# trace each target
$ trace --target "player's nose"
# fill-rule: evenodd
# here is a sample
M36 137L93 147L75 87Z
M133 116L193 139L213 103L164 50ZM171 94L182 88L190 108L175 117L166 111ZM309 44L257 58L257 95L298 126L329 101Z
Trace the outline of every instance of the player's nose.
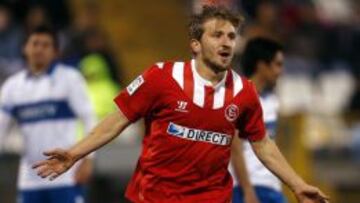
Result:
M231 41L228 37L224 37L222 41L222 46L227 47L229 47L230 49L231 45Z

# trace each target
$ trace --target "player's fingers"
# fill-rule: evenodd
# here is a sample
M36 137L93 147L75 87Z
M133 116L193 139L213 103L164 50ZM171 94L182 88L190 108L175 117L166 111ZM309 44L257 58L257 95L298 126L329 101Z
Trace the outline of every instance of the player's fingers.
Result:
M330 200L330 197L326 195L319 189L317 189L317 194L318 196L321 201L319 202L325 202Z
M50 172L54 170L48 165L44 165L37 168L37 173L40 177L41 176L49 171L50 171Z
M43 161L39 161L32 165L32 168L35 169L48 164L48 160L41 160Z
M328 201L329 199L330 201L330 197L324 194L323 192L319 191L319 194L321 198Z
M322 196L319 198L321 203L328 203L330 200L330 198L326 196L327 197L322 197Z
M43 178L45 178L49 176L49 174L50 176L52 172L53 174L53 171L49 169L45 169L39 172L38 173L39 176Z
M52 181L57 178L60 174L55 172L53 172L50 176L49 180Z
M322 199L320 202L321 203L329 203L329 200Z
M328 196L320 196L320 199L319 197L320 201L318 202L323 203L329 203L330 199Z
M62 155L64 151L60 149L56 149L52 150L46 151L43 153L45 156L57 156Z

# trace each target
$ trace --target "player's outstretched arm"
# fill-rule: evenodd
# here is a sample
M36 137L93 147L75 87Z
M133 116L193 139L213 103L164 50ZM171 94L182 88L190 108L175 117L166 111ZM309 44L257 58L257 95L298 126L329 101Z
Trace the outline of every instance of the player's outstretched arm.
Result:
M45 152L44 151L44 155L48 157L46 160L40 161L34 164L33 168L37 170L39 176L43 178L49 177L51 181L66 171L74 165L74 163L112 140L124 130L130 122L128 120L121 112L114 112L108 116L103 120L92 130L88 136L75 145L68 149L56 149Z
M243 141L238 136L234 136L231 147L231 160L235 175L243 190L244 194L244 203L259 203L259 201L256 195L254 188L251 184L249 177L249 175L246 169L246 164L244 159L243 148Z
M329 198L326 196L317 188L308 184L299 176L296 173L292 168L287 162L283 156L274 142L266 136L265 138L259 141L251 143L254 151L258 157L268 169L272 171L276 175L286 184L290 187L290 188L295 194L297 198L299 203L328 203Z

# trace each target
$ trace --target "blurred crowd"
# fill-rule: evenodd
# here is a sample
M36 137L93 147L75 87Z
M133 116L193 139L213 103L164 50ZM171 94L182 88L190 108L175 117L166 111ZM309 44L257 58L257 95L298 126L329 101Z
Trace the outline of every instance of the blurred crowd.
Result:
M360 59L358 55L360 47L360 2L355 0L292 0L288 1L274 0L255 0L251 1L241 0L229 0L225 1L209 0L196 1L194 8L199 9L199 5L205 3L225 5L243 11L245 18L245 23L238 52L241 57L241 44L245 44L248 39L260 36L270 38L281 42L284 46L287 54L285 74L292 75L304 75L313 80L321 80L323 74L340 71L348 73L351 81L358 81L360 73ZM359 108L359 104L353 101L349 102L347 108ZM358 85L354 83L352 88L356 89Z
M95 77L106 77L117 85L121 83L120 72L121 69L117 60L113 55L112 47L109 46L109 41L103 29L99 26L95 4L90 4L80 12L72 13L69 8L68 1L62 0L58 1L0 1L0 85L6 77L22 68L24 69L21 49L24 37L27 32L40 25L50 25L58 32L58 36L60 40L60 59L62 62L80 69L89 80L94 80ZM95 74L94 71L97 71L101 74Z

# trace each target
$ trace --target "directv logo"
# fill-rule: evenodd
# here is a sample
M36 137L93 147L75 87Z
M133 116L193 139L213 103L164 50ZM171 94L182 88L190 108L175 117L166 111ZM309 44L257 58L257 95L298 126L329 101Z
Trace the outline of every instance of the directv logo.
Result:
M173 123L170 123L167 131L169 134L180 137L183 137L184 133L184 127L177 125Z
M230 144L231 142L231 136L229 135L216 132L200 130L201 129L195 129L189 128L175 124L174 123L170 122L167 131L167 133L173 136L188 140L197 141L207 142L213 144L225 146Z

